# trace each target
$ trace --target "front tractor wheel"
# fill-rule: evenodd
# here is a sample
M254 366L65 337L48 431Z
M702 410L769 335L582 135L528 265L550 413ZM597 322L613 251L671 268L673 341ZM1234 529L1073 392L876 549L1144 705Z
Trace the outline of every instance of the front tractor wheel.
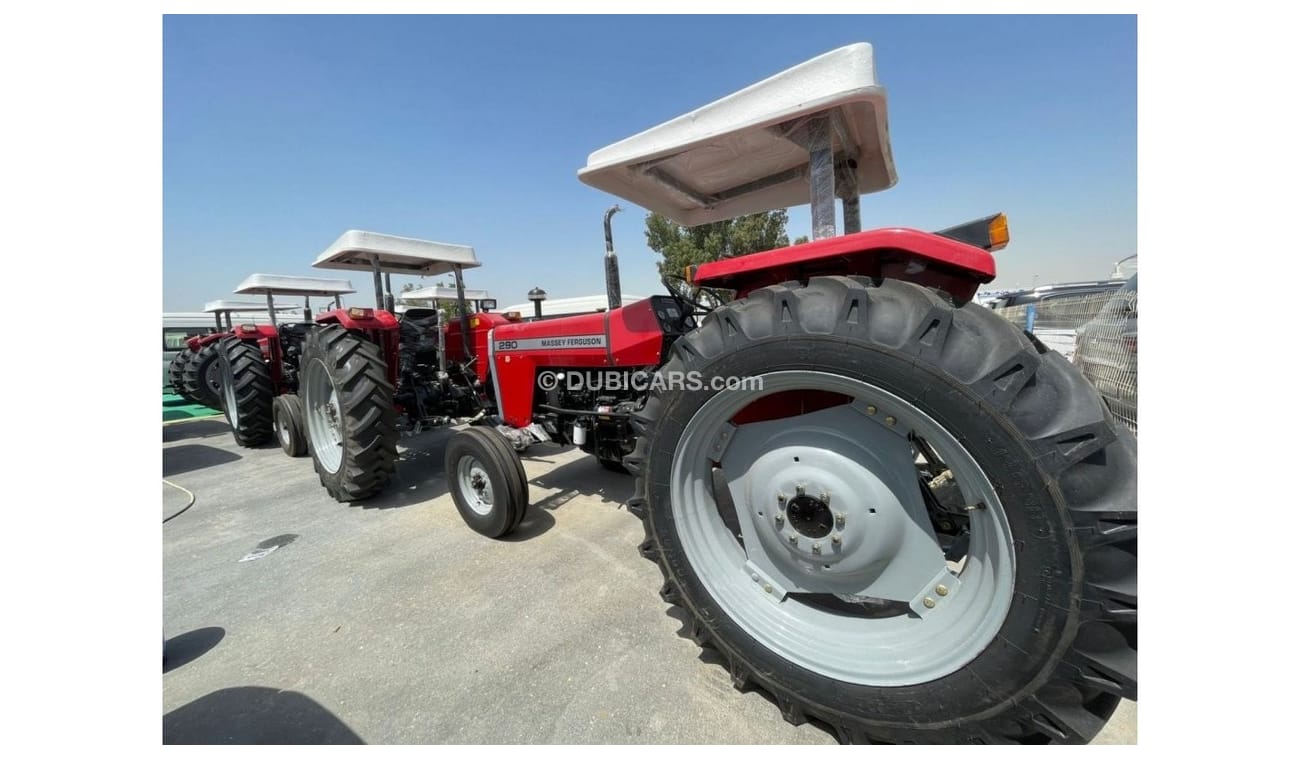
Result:
M392 385L387 381L387 365L376 344L337 325L325 325L308 332L301 355L299 396L302 403L308 449L322 485L339 502L359 501L378 493L388 485L396 470L398 432Z
M209 408L216 409L223 409L222 371L219 353L220 340L204 345L192 353L182 372L183 396Z
M498 538L512 532L523 519L528 503L528 483L519 456L502 436L490 430L472 427L455 434L448 443L444 459L444 473L457 510L471 529L490 538Z
M647 535L640 551L661 566L663 599L684 609L691 638L720 652L738 688L755 686L770 692L787 721L822 720L846 743L1076 743L1089 741L1123 698L1136 699L1136 442L1072 365L982 306L956 308L940 294L900 281L822 277L762 289L713 312L698 329L678 341L662 372L762 380L761 390L712 390L713 384L659 384L633 422L638 448L624 460L638 477L631 508L641 516Z
M283 394L275 398L272 407L272 416L274 433L284 453L292 457L299 457L307 454L307 442L303 431L304 423L302 402L296 394Z
M215 346L219 346L221 382L219 387L224 398L223 407L227 421L238 444L245 447L257 446L269 440L272 434L272 408L275 392L269 369L258 346L254 343L243 341L233 335L221 339Z

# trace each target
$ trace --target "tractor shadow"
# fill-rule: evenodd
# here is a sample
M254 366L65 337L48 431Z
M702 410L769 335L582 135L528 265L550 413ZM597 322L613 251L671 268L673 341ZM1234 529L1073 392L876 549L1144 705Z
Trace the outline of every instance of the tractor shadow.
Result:
M399 442L399 454L396 473L388 488L375 497L350 505L366 509L392 509L410 506L434 500L447 493L447 484L443 472L443 460L447 443L456 430L450 427L441 427L403 438Z
M212 626L189 631L166 640L164 647L163 673L167 673L197 659L215 647L225 636L225 630L220 627Z
M163 715L163 744L364 744L364 740L339 718L319 703L299 692L253 686L219 689Z
M223 417L205 418L183 423L162 426L162 442L166 443L193 438L209 438L230 435L230 428Z
M240 455L230 451L203 444L183 444L162 449L162 467L163 477L170 477L176 475L240 460Z
M532 539L550 530L557 523L550 513L560 510L579 496L597 496L604 502L610 502L616 508L624 506L633 493L634 483L632 476L605 470L594 457L584 456L530 479L529 485L554 490L552 494L531 502L524 519L514 531L501 540L516 542ZM539 447L535 455L525 456L525 461L550 464L554 454L567 452L575 447Z

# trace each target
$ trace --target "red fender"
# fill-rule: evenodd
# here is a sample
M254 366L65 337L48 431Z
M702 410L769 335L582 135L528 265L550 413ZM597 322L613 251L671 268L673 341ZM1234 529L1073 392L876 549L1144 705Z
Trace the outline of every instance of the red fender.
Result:
M941 235L908 228L885 228L840 236L703 264L693 268L688 277L697 285L736 290L739 298L755 289L790 280L801 280L820 275L857 275L904 280L944 290L960 305L973 298L980 285L992 281L997 273L994 258L988 251Z
M379 346L387 367L387 379L395 388L398 380L399 362L399 324L396 316L386 310L354 308L335 309L318 315L315 320L317 324L338 324L350 331L359 331L364 333Z

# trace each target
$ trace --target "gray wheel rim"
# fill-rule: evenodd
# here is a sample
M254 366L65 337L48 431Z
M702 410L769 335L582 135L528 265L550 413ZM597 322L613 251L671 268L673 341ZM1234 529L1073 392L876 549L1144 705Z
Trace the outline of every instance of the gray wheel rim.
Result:
M494 503L494 498L490 479L482 464L474 457L469 455L460 458L457 464L457 479L459 489L469 507L474 513L485 516L491 513Z
M290 434L284 418L287 413L282 408L279 414L274 415L274 422L277 434L280 440L285 447L289 446L291 442Z
M327 472L334 473L339 470L343 457L343 437L342 433L343 415L337 392L323 363L318 359L311 362L306 369L304 384L305 394L302 399L313 456Z
M219 392L223 395L225 402L225 409L230 425L237 430L239 426L239 414L235 391L232 369L223 357L217 361L220 365L222 380Z
M1004 509L988 477L955 437L920 409L879 387L844 376L810 371L763 374L763 394L796 389L829 391L853 397L853 403L785 419L733 426L730 418L758 397L751 391L722 391L705 403L688 423L676 447L669 482L672 515L684 554L702 584L732 620L768 649L797 665L831 678L862 685L897 686L924 683L951 674L975 658L994 639L1011 605L1015 567L1011 533ZM909 431L926 439L956 476L966 505L984 505L970 513L971 545L961 566L944 560L933 537L915 474L915 455L906 437ZM832 594L842 600L888 599L909 604L904 614L864 618L810 603L804 594ZM735 506L743 546L723 521L714 494L715 465ZM804 513L821 507L794 512L795 488L804 488L809 501L825 496L832 526L812 525Z

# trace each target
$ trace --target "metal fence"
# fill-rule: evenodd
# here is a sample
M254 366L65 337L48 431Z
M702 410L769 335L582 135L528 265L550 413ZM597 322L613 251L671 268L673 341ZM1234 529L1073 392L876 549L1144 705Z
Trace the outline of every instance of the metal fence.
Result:
M1137 434L1137 293L1132 290L1050 299L1038 303L995 310L998 314L1035 336L1049 348L1057 351L1075 364L1098 390L1114 415Z

